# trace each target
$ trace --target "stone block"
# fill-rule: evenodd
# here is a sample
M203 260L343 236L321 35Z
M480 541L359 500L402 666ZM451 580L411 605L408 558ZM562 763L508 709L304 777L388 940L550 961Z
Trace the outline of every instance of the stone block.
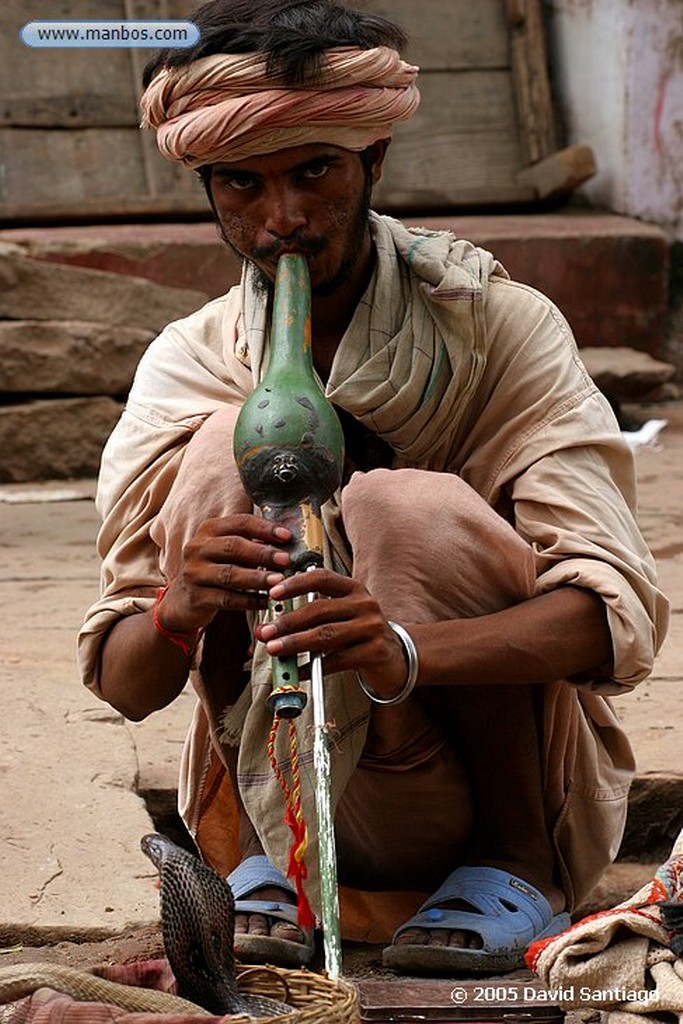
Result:
M63 479L93 476L97 473L102 449L124 406L111 398L102 396L94 398L39 400L0 407L0 482L21 482L45 479Z
M145 329L81 321L29 320L0 321L0 391L10 393L41 393L89 395L125 395L129 389L138 361L156 332Z
M668 859L675 841L683 826L683 774L680 770L680 763L672 764L669 772L649 772L637 775L631 787L626 828L619 854L620 859L626 861L649 861L662 863Z
M170 322L187 315L200 307L208 299L204 292L165 287L144 279L97 270L60 265L27 256L21 246L0 241L0 318L17 319L60 320L100 322L113 326L135 327L158 332Z
M602 392L610 399L617 402L632 402L645 401L665 383L671 380L677 371L674 365L654 359L648 353L624 347L587 347L581 349L581 357L589 373Z
M0 234L0 239L15 240L21 244L27 254L36 258L73 266L88 267L105 271L144 278L165 286L202 291L212 298L225 294L241 278L241 261L220 238L213 223L150 224L83 225L63 227L13 229Z
M566 317L580 346L625 346L647 351L656 358L676 363L666 345L668 296L669 242L664 230L636 219L601 211L568 208L557 212L482 216L472 215L435 217L421 220L426 226L448 228L461 238L466 238L491 251L502 263L514 279L538 289L550 298Z
M600 880L572 914L573 920L577 921L586 916L612 908L630 898L652 879L660 863L620 863L611 864L606 870Z

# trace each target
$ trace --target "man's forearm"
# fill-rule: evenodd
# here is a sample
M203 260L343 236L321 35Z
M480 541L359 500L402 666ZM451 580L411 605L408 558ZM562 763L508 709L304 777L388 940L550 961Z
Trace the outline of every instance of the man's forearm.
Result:
M137 721L170 704L181 692L187 682L191 660L184 651L157 631L151 611L121 618L108 633L102 649L100 685L104 698L127 718ZM245 615L241 612L219 612L207 628L202 656L202 667L207 702L219 711L229 702L233 702L248 679L244 667L251 638Z
M568 586L488 615L433 624L409 625L420 654L420 685L496 684L541 683L590 673L609 674L612 666L612 646L604 604L598 596L590 591Z
M101 653L101 690L104 698L127 718L137 721L171 703L179 694L187 681L190 664L188 656L177 646L171 643L156 630L151 611L127 616L117 621L107 635Z

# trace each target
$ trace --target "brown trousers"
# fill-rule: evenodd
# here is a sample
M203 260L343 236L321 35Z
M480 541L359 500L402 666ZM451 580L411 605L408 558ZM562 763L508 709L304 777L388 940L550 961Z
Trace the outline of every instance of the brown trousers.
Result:
M409 701L392 709L373 706L365 747L341 799L336 818L340 881L357 889L431 891L460 863L486 863L504 867L565 898L569 910L585 895L617 853L625 821L627 793L634 766L629 746L607 699L559 681L541 685L418 687ZM535 571L532 549L465 482L450 474L404 469L355 474L342 493L341 518L353 559L353 572L379 601L386 617L406 624L487 614L533 595ZM226 465L235 410L213 414L190 443L177 479L153 532L166 576L172 576L184 544L205 517L250 509L233 465ZM211 770L190 763L205 750L197 735L207 729L199 714L181 782L181 799L191 811L201 843L202 817L227 806L214 761Z

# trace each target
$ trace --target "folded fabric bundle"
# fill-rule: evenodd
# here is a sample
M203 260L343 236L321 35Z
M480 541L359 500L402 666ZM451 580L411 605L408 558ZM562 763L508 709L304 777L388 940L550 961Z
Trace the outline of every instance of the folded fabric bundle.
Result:
M613 908L588 916L560 934L533 944L527 953L526 962L553 994L555 1001L565 1009L600 1009L609 1013L609 1024L643 1024L643 1014L653 1021L669 1024L676 1020L683 1024L683 962L674 951L679 949L678 919L677 906L683 907L683 831L680 832L669 858L657 871L653 879L631 897Z

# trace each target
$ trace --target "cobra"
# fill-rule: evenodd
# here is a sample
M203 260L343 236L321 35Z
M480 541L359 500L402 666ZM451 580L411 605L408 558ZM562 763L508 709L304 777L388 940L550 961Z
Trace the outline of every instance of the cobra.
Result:
M14 1002L41 988L49 988L66 994L77 1000L108 1003L130 1011L203 1015L241 1014L253 1017L283 1016L294 1012L292 1006L267 997L242 993L237 986L233 949L234 931L234 898L227 882L195 856L160 834L153 833L142 837L141 848L159 870L162 932L167 956L178 985L178 995L120 984L71 967L46 963L15 964L0 968L0 1003Z
M234 936L234 898L229 884L211 868L192 854L176 845L168 837L153 833L142 837L141 848L159 870L162 930L167 957L177 980L179 994L215 1014L242 1013L258 1017L283 1015L292 1012L292 1007L281 1002L261 996L241 994L237 988L233 950Z

